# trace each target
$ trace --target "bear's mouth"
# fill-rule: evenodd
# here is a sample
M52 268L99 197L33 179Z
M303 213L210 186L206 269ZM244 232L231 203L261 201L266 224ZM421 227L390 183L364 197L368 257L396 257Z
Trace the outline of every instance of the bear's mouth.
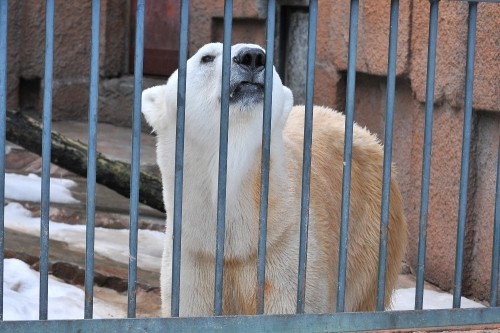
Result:
M240 102L252 103L259 102L263 99L264 93L264 86L262 83L245 81L242 81L230 88L230 102L234 103L242 101Z

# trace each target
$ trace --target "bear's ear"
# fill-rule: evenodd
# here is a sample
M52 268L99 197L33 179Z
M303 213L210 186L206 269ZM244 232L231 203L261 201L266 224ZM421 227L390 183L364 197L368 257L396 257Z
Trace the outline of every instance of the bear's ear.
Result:
M165 126L167 109L166 100L166 85L159 85L147 89L143 91L142 96L142 104L141 108L145 118L149 125L156 131L163 126Z

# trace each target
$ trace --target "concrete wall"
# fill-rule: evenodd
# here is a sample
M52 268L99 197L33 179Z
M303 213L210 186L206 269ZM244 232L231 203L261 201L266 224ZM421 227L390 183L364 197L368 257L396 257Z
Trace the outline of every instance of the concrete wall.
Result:
M440 0L431 178L426 278L444 289L452 289L457 216L463 113L463 94L467 25L467 2ZM480 3L478 11L477 49L475 65L473 134L465 259L464 293L487 300L490 274L496 164L500 136L500 5L493 3ZM398 44L394 160L398 168L397 176L404 196L411 240L406 259L412 268L416 265L420 195L429 5L428 1L400 1ZM56 0L54 75L54 119L87 119L90 46L90 3ZM8 88L8 106L41 111L45 22L45 3L35 0L9 1ZM389 1L361 1L357 63L356 120L383 138L385 110L389 13ZM100 63L99 120L119 124L131 124L132 80L128 73L129 19L129 0L103 0L101 10ZM319 1L315 103L343 110L345 106L345 94L349 17L349 0ZM280 15L282 6L298 6L289 19L286 64L280 64L278 51L274 63L285 68L284 79L294 91L297 103L303 103L305 91L305 43L308 14L301 7L307 5L307 0L279 0L275 45L280 43ZM223 40L223 0L190 0L189 51L191 55L206 42ZM232 43L249 42L265 45L267 0L248 1L235 0ZM147 79L145 87L162 81Z

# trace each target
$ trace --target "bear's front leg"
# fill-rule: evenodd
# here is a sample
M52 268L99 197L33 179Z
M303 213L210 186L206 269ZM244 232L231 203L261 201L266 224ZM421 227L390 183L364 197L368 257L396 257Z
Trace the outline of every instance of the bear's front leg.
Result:
M202 262L195 262L196 258L192 258L187 252L182 256L181 263L180 290L179 307L179 316L183 317L202 316L208 316L213 315L214 303L213 304L214 290L214 265L206 264ZM170 247L167 246L163 254L161 272L161 289L162 311L162 316L167 317L171 316L172 275L172 257Z
M285 270L275 268L267 265L268 268L266 272L266 280L264 288L264 308L265 314L293 314L296 312L297 288L297 282L296 269L289 267Z
M180 316L209 316L213 315L214 307L214 297L215 267L214 263L192 256L186 250L183 254L181 262L180 299Z

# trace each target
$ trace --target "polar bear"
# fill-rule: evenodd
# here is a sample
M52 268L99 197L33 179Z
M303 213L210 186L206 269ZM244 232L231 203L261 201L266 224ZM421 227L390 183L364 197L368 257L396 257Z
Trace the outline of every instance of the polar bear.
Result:
M185 120L185 152L184 159L180 299L180 316L203 316L213 314L214 296L218 163L221 102L222 43L212 43L204 46L187 61ZM223 298L223 315L250 315L256 313L257 277L257 249L259 233L259 209L265 50L252 44L238 44L231 47L231 66L227 174L227 187ZM277 73L273 70L270 177L265 290L265 314L290 314L296 312L304 116L304 106L293 106L292 92L283 85ZM305 313L321 313L334 312L336 303L345 117L339 113L324 107L315 106L314 111L307 264L305 306ZM376 299L381 200L383 149L376 137L358 125L354 125L347 274L345 311L366 311L375 309ZM173 225L174 173L178 73L174 72L166 84L144 90L142 97L142 112L157 136L157 160L162 176L164 203L167 211L166 238L161 271L162 315L170 316ZM406 246L407 232L401 195L393 178L391 183L385 306L389 306Z

